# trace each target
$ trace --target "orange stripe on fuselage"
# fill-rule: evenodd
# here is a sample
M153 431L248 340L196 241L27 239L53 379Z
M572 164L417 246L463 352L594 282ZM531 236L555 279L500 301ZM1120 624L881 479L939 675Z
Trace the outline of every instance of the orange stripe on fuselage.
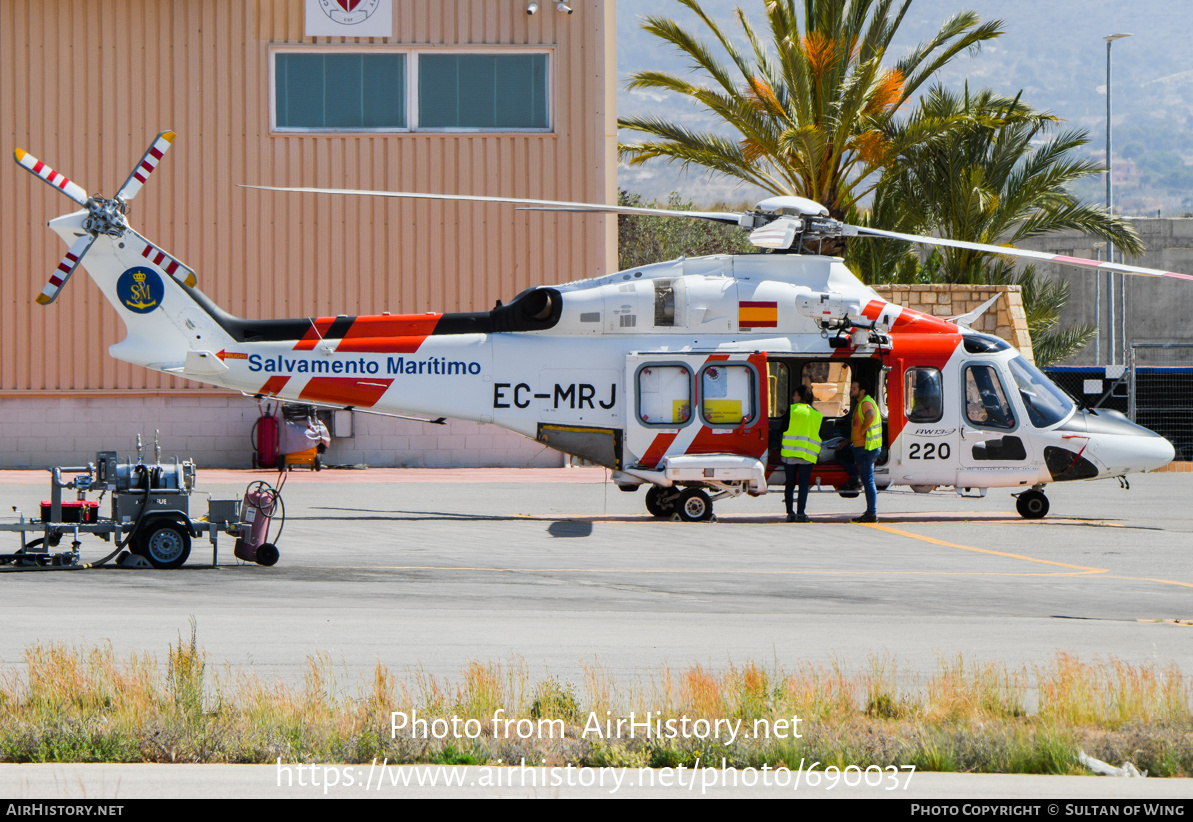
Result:
M346 338L337 345L336 353L353 352L378 353L412 353L417 351L426 339L425 335L418 336L397 336Z
M336 352L391 353L414 353L434 330L442 315L442 313L412 315L374 315L355 318L340 340L328 340L335 345ZM295 350L313 350L316 344L326 335L337 318L322 317L315 320L314 325L295 346Z
M299 399L349 406L368 408L374 406L392 383L393 379L380 378L324 377L312 377L299 395Z
M640 463L649 468L654 468L662 457L667 451L678 435L678 431L677 432L661 433L656 436L642 457Z
M293 350L313 350L316 344L322 340L336 319L335 317L322 317L314 320L312 326L296 344Z
M920 334L942 334L955 335L959 333L958 327L953 323L943 318L905 307L897 319L892 329L893 332Z
M275 396L281 392L290 379L290 376L274 376L268 378L258 393L271 396Z

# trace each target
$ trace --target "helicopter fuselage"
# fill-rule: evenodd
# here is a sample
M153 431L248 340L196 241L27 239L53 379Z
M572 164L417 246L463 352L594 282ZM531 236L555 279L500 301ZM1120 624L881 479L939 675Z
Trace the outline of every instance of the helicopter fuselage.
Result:
M779 471L778 440L786 427L792 389L808 384L825 419L820 436L830 446L849 441L850 383L857 380L877 400L883 415L884 445L875 476L880 487L907 486L920 492L948 486L963 494L996 487L1029 488L1055 481L1109 477L1161 467L1174 457L1170 442L1112 412L1082 411L1008 343L935 316L892 304L853 277L840 259L806 255L760 254L682 259L559 286L533 288L489 312L245 320L226 314L200 292L156 271L134 248L100 235L83 263L121 315L130 334L110 352L124 361L260 396L381 413L446 417L497 425L611 469L621 486L702 487L720 495L761 494ZM827 446L813 475L821 485L844 485L845 473ZM81 211L50 223L70 243ZM154 282L120 285L133 270Z

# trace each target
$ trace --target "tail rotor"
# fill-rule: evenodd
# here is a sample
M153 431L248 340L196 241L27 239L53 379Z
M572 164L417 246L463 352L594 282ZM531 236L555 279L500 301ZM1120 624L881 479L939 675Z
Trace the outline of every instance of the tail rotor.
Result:
M53 303L95 240L102 234L117 239L128 235L137 240L144 249L142 255L148 262L187 286L196 285L194 271L129 227L126 217L128 203L137 195L177 136L173 131L164 131L157 136L113 198L90 195L80 186L22 149L15 149L14 158L18 164L86 209L88 213L81 223L85 233L74 241L58 267L36 299L41 306Z

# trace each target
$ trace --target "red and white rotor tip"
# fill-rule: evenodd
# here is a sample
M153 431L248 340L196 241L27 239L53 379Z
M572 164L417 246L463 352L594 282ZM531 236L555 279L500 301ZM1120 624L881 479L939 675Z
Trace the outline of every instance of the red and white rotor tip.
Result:
M116 198L126 203L132 200L139 192L150 174L154 171L164 154L170 147L176 136L173 131L166 131L159 134L116 194Z
M94 235L84 235L76 240L61 261L57 269L41 292L36 298L36 302L42 305L48 305L54 301L69 278L95 239Z
M17 148L14 153L14 157L17 163L52 186L61 191L80 205L86 205L88 198L88 193L81 187L22 149Z

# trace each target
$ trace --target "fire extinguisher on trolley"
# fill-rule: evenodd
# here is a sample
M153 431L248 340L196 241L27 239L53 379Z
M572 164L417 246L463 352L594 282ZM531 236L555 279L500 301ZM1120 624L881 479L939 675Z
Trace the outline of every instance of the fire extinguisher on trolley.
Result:
M241 560L271 567L278 561L280 555L276 545L266 540L275 514L279 517L279 528L275 539L279 538L284 524L284 508L279 488L275 488L264 481L256 481L249 485L242 501L241 516L242 526L241 535L237 538L234 549L234 555Z

